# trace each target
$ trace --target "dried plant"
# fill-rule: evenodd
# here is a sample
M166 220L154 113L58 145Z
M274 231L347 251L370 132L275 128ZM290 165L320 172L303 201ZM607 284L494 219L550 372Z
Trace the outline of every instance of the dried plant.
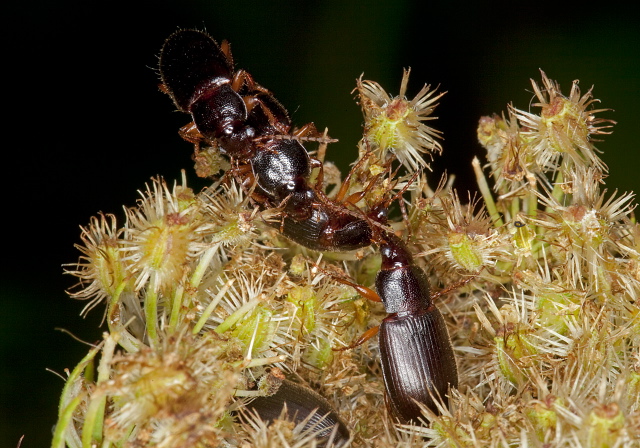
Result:
M331 402L351 432L350 446L531 447L640 447L640 225L635 222L633 193L609 193L604 187L607 168L594 144L615 122L599 117L607 109L593 109L592 90L582 95L575 80L568 97L542 72L542 84L532 81L537 100L531 113L509 105L507 115L480 118L477 137L487 152L487 163L473 162L481 195L475 198L454 189L451 181L431 179L420 169L428 166L422 155L442 152L438 131L425 125L441 96L425 86L412 100L406 99L409 71L405 71L398 97L392 97L375 81L356 81L365 122L360 158L351 172L350 192L366 189L355 205L366 212L391 190L401 192L402 211L389 223L404 240L437 289L460 285L437 300L448 326L457 357L461 387L450 392L449 406L438 415L424 409L425 426L396 426L386 412L377 345L373 340L346 352L331 349L347 346L386 315L381 305L368 302L337 277L370 287L381 261L373 246L350 253L315 253L284 238L270 222L279 222L280 210L260 210L252 201L250 187L236 184L231 176L223 176L199 193L189 188L185 179L171 187L161 178L153 179L136 206L126 210L126 222L118 224L112 215L98 215L82 231L81 259L66 270L80 281L70 296L89 301L85 311L104 306L107 329L102 344L94 347L69 375L62 396L52 447L312 447L320 442L284 416L269 423L257 417L237 418L252 397L273 394L268 372L276 372L314 389ZM210 176L226 165L215 148L198 148L196 160L199 174ZM326 163L327 181L334 170Z

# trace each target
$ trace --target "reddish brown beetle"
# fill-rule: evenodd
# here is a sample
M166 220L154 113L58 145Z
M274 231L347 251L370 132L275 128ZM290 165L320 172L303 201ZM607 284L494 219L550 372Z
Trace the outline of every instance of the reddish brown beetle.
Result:
M442 315L434 303L427 276L421 268L416 265L407 249L400 239L392 234L386 232L377 237L383 264L375 279L377 293L365 287L340 279L344 283L356 288L361 295L371 300L382 302L388 315L379 326L369 330L352 345L348 349L361 344L378 333L382 369L386 392L387 405L393 416L401 423L418 423L422 416L420 405L426 406L435 413L439 413L435 400L441 399L446 405L449 387L458 387L457 367L450 338Z

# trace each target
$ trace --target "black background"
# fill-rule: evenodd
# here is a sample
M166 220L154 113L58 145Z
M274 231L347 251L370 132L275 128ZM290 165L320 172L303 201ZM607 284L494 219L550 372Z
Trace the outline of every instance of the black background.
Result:
M64 328L86 341L99 341L101 312L96 310L83 321L78 315L84 304L70 300L64 293L75 281L62 273L61 265L78 260L79 228L100 210L122 216L122 205L134 205L138 191L154 175L161 174L171 182L185 169L193 185L199 185L192 170L189 145L180 139L176 130L189 119L175 112L170 99L157 90L156 58L164 39L179 27L206 29L216 40L229 39L238 66L247 70L288 108L297 124L313 121L341 141L329 147L328 159L339 160L343 167L354 158L363 120L351 92L359 75L378 81L394 95L398 92L403 67L413 67L407 95L414 96L425 82L448 91L437 111L436 127L444 132L445 155L437 160L434 171L456 173L460 189L474 188L469 161L480 152L475 135L479 116L504 111L509 101L526 111L532 98L529 78L540 79L539 67L560 83L568 95L572 79L580 78L583 92L595 83L595 96L615 111L599 115L619 121L614 133L598 145L610 170L609 189L638 190L640 112L636 109L640 101L640 30L637 12L608 3L593 10L538 3L475 2L467 6L412 1L346 2L341 0L246 2L188 1L72 2L28 1L2 6L2 69L4 209L1 220L4 239L0 325L0 446L13 448L24 434L23 447L49 446L63 380L44 369L61 372L74 366L89 348L55 328Z

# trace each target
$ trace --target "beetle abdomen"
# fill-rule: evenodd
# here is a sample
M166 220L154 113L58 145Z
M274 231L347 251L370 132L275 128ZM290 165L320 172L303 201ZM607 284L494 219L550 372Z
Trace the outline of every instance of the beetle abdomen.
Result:
M318 202L313 209L309 218L297 221L291 218L285 217L282 222L276 222L271 225L281 229L283 235L295 242L312 250L325 251L351 251L370 245L372 232L369 223L363 219L344 213L336 212L324 203Z
M216 42L206 34L195 30L179 30L170 36L166 41L162 49L160 57L160 72L163 83L179 109L183 111L188 111L196 97L205 90L228 83L233 75L233 66Z
M437 413L437 408L431 395L441 397L446 404L449 385L454 388L458 386L457 368L448 332L442 315L435 306L431 306L426 312L417 314L392 315L384 319L380 327L379 342L385 386L388 395L387 401L393 415L402 423L407 423L412 419L416 424L421 416L420 407L416 402L421 403Z

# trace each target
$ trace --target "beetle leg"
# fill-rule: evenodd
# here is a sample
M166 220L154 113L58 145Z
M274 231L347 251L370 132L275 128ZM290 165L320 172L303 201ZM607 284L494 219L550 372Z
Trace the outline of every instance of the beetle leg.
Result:
M246 86L246 92L247 93L243 92L243 96L246 94L252 94L261 93L269 96L273 96L271 92L256 82L251 74L244 70L240 68L233 76L231 80L231 86L234 91L241 92Z
M318 137L323 134L319 134L313 122L310 122L295 130L292 135L296 138L301 140L307 137Z
M346 195L349 188L350 183L352 175L363 162L367 156L365 155L357 162L349 172L343 182L335 198L336 202L343 202L344 198Z
M196 126L194 122L191 122L186 125L180 128L178 132L181 138L182 138L186 141L195 145L199 145L199 142L205 140L205 138L199 131Z
M354 206L368 194L375 185L378 179L380 178L381 174L377 174L374 178L370 180L366 187L363 191L357 192L352 194L342 201L346 203Z
M318 269L338 282L351 287L355 289L361 296L375 302L380 302L382 301L379 295L373 290L367 287L357 284L346 278L340 277L327 271L323 269L318 265L314 264L315 269Z
M343 278L333 276L334 279L340 283L353 287L361 296L375 302L380 302L382 301L379 295L373 290L364 286L355 283Z
M220 47L221 50L224 55L229 62L230 65L233 66L233 59L231 51L231 45L226 39L221 42Z
M474 274L443 289L443 290L436 292L432 292L430 295L430 300L434 301L447 294L455 290L464 286L476 278L478 274Z
M376 326L371 328L361 335L355 342L348 346L339 348L332 348L333 351L344 351L352 349L361 345L370 339L378 334L380 326Z

